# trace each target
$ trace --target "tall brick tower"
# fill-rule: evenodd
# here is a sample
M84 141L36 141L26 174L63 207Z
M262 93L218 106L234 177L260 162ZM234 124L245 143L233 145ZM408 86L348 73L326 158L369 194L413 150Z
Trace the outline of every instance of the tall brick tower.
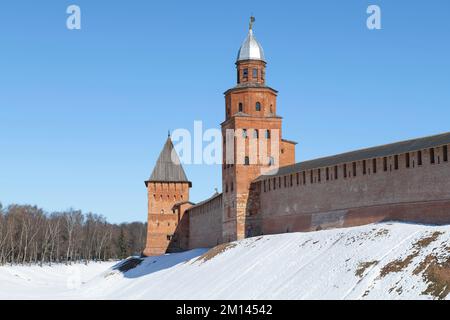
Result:
M248 34L239 51L236 63L237 73L237 85L225 92L225 120L222 124L222 133L224 138L223 151L223 158L224 162L222 170L223 196L223 241L232 241L254 235L254 231L247 224L253 213L249 200L251 182L265 171L278 167L295 163L295 143L282 139L282 118L277 115L277 91L266 85L266 62L263 50L253 34L253 24L255 19L251 16ZM229 139L230 132L234 132L234 139Z
M143 253L147 256L159 255L169 252L177 251L185 249L184 239L185 235L186 225L183 218L184 210L190 205L189 200L189 189L193 186L187 178L169 135L169 136L162 150L149 180L144 181L148 192L148 222L146 247ZM180 206L183 210L179 210Z

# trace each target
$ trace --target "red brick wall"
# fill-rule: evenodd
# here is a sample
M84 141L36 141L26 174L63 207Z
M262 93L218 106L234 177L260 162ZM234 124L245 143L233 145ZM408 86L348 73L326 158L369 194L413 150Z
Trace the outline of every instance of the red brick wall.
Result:
M176 203L189 200L189 183L159 182L150 182L147 184L148 198L148 218L147 239L146 248L143 253L147 256L165 254L172 241L172 238L182 218L177 211L173 212L172 208Z
M223 242L222 241L222 194L219 195L200 205L193 207L188 211L189 219L189 248L204 248L213 247Z
M338 180L334 180L334 167L330 168L329 181L326 177L326 168L320 168L320 181L318 169L313 169L313 184L310 179L310 171L306 171L306 185L303 184L302 172L299 173L299 185L297 185L296 173L293 173L293 186L290 186L290 175L286 176L287 187L284 186L284 176L281 177L281 189L278 184L279 177L276 177L276 191L273 187L273 178L270 179L272 189L268 191L268 180L266 180L266 192L262 190L260 195L261 209L256 220L260 223L259 227L264 234L312 230L323 228L358 225L386 219L395 219L431 223L450 223L450 163L443 161L442 148L436 148L436 164L430 164L429 150L422 150L423 160L423 166L418 166L417 152L411 152L410 168L406 168L406 155L399 155L398 169L395 169L395 156L387 157L387 171L384 171L383 158L377 159L377 169L375 174L372 165L372 158L366 164L366 174L363 174L362 160L356 163L356 178L353 174L353 163L347 163L347 178L343 177L343 165L339 165ZM260 182L259 187L264 189L264 183Z

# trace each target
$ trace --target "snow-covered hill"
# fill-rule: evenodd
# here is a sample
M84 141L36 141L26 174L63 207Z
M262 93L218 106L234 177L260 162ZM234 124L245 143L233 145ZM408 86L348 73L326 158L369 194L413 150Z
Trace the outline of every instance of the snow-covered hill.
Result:
M305 299L423 299L450 298L450 226L438 227L396 223L385 223L360 227L304 233L296 233L258 237L223 245L210 250L198 249L183 253L140 259L134 258L111 267L107 264L94 264L83 268L107 269L91 279L82 281L72 288L67 288L67 279L55 268L54 289L50 291L51 283L43 283L41 289L29 271L28 279L17 280L14 274L23 272L29 268L34 268L35 278L39 279L39 267L0 267L0 298L18 297L33 298L92 299Z

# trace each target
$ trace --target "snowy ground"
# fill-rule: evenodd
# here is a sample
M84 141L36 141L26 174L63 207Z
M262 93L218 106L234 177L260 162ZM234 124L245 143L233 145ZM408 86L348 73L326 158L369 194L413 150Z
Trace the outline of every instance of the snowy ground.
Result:
M450 298L450 226L440 227L395 223L385 223L360 227L305 233L295 233L252 238L211 249L198 249L183 253L132 260L125 264L95 263L88 265L44 267L0 267L0 298L7 299L21 298L30 299L423 299ZM131 269L123 273L118 267Z

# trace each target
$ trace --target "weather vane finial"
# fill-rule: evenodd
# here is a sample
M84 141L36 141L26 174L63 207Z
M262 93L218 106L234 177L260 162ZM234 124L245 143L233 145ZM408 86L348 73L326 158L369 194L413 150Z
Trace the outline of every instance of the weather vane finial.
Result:
M255 17L253 16L250 17L249 30L252 30L254 22L255 22Z

